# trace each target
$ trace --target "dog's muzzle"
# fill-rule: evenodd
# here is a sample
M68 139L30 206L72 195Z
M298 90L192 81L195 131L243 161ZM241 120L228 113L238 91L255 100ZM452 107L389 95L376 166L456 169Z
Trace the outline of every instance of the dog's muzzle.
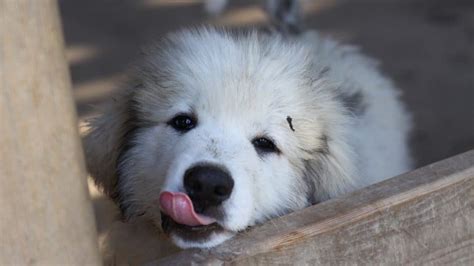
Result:
M184 188L187 193L179 192L164 191L160 194L159 201L162 212L176 224L191 227L207 226L217 222L216 217L212 217L207 213L212 213L212 210L219 208L222 203L229 198L233 190L234 182L230 174L225 170L218 166L206 164L202 164L193 167L187 170L184 175Z
M187 170L184 176L184 187L192 201L197 212L205 212L207 208L219 206L224 201L230 197L234 186L234 181L228 172L217 166L211 165L198 165Z

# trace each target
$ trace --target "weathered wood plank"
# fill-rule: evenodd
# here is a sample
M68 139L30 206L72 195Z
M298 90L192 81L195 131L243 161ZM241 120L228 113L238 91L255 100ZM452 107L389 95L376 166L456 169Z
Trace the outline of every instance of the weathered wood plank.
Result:
M260 226L255 227L218 247L210 250L188 250L149 264L229 264L247 265L252 264L388 264L438 264L472 264L474 260L474 151L471 151L368 187L343 197L331 200L273 220Z
M69 76L64 54L62 34L56 0L0 0L0 265L93 265L100 264L93 214L86 186L86 175L78 132Z

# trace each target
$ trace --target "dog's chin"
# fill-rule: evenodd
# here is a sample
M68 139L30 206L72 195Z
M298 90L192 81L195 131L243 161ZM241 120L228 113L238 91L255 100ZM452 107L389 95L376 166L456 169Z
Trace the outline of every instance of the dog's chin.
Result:
M168 216L162 213L161 216L161 226L163 230L177 246L184 249L189 248L210 248L216 246L233 237L237 233L225 229L217 223L213 223L208 225L192 226L185 225L177 223Z

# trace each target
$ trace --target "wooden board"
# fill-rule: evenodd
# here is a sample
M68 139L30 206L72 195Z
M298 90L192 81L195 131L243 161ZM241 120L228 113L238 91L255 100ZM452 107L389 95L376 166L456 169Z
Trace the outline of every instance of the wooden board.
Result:
M422 264L439 265L453 264L460 265L473 265L474 261L474 150L368 187L343 197L331 200L273 220L253 228L216 248L208 250L186 250L172 256L148 264L150 265L229 264L245 265L254 264L283 264L338 265L357 264L361 265L374 264L418 265Z
M87 190L84 162L79 138L68 69L64 54L62 34L56 0L0 0L0 265L93 265L100 264L93 214Z

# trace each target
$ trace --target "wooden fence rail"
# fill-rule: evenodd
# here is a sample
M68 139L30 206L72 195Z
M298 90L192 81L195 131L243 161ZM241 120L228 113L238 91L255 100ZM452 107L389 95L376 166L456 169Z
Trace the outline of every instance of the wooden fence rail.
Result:
M186 250L158 261L150 262L149 265L229 264L245 265L252 264L272 264L347 265L388 264L405 265L409 264L462 265L472 265L474 258L474 150L368 187L341 198L334 199L276 219L260 226L255 227L218 247L210 250Z
M100 263L94 219L86 184L86 176L77 125L67 64L65 60L62 33L56 1L50 0L0 0L0 265L96 265Z

